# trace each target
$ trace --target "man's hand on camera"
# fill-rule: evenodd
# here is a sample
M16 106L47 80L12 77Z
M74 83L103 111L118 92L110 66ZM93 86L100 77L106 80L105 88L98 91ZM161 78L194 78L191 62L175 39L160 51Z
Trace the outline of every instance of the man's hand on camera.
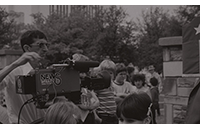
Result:
M38 61L42 58L35 52L25 52L21 57L14 62L17 66L23 65L30 61Z

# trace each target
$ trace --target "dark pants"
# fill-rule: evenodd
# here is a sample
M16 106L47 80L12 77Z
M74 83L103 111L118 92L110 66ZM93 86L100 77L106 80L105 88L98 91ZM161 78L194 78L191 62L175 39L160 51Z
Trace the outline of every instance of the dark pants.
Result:
M89 113L86 118L84 122L82 123L85 124L95 124L95 120L94 113Z
M160 116L160 110L159 103L158 102L154 102L153 105L153 106L155 110L156 113L157 111L157 115Z
M158 104L155 110L157 111L158 116L160 116L160 109L159 104Z
M153 106L151 110L152 112L152 120L151 124L157 124L156 119L156 112L154 107Z
M101 124L118 124L118 120L117 116L113 114L109 114L105 113L106 114L98 114L98 115L102 120Z

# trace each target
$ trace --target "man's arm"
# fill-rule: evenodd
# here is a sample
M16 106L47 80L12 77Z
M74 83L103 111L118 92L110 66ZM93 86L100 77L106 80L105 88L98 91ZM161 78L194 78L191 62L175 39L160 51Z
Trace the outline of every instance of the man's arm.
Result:
M13 70L19 66L20 66L28 62L29 61L38 60L42 58L36 53L34 52L27 52L25 53L18 59L9 65L3 68L0 72L0 82Z

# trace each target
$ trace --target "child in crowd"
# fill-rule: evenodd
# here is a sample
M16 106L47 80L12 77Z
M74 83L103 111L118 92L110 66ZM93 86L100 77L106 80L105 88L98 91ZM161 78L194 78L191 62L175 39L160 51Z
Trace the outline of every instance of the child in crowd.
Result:
M81 118L81 113L79 108L73 103L66 100L67 101L59 102L58 102L52 105L47 109L46 114L44 118L44 124L77 124L82 123Z
M137 88L130 83L126 81L127 71L127 70L126 66L122 63L117 63L116 66L116 71L115 75L116 73L115 79L113 83L114 92L116 96L116 103L118 104L120 101L131 93L135 91L136 89Z
M135 92L138 93L147 93L151 99L151 94L150 89L145 83L145 75L143 74L135 74L134 76L133 74L132 80L131 80L133 85L137 86L136 87L136 88Z
M43 123L48 124L85 124L89 123L87 121L88 115L90 115L90 111L91 111L98 107L98 101L96 104L96 100L98 100L96 96L93 92L88 91L87 93L83 93L82 91L81 100L81 104L75 104L63 96L56 97L53 101L53 104L49 107L48 108L45 115ZM97 121L96 120L95 116L93 119L93 122Z
M146 93L142 93L138 94L134 93L129 95L123 100L123 101L118 104L116 113L118 117L120 125L121 124L143 124L143 123L147 124L151 123L151 104L152 106L151 100L147 94Z
M158 80L158 86L159 94L161 92L163 87L162 84L161 76L155 71L155 67L152 65L151 64L148 68L148 73L146 75L146 82L150 87L151 83L150 85L150 80L153 76L154 77Z
M89 112L86 118L83 123L84 124L98 124L102 121L101 120L96 114L96 112L94 108L92 108ZM90 100L94 103L95 103L94 106L95 107L99 106L99 101L95 94L93 90L88 90L87 88L83 88L82 86L81 91L82 91L82 95L85 94L91 94L93 95L93 99ZM77 53L72 56L73 60L78 61L90 61L90 60L87 56L80 54ZM91 71L88 72L80 73L80 79L83 80L88 76L93 75L89 72ZM82 106L82 109L86 109L87 111L87 108L83 108ZM94 74L97 75L101 73L96 73L98 74ZM95 96L95 100L94 98Z
M160 115L159 100L159 95L158 84L158 80L154 77L150 79L151 88L150 89L152 98L153 108L152 112L154 116L152 117L154 117L153 120L155 124L156 122L156 118L155 120L156 115L155 114L157 110L157 114Z
M118 124L118 120L116 116L116 106L114 92L111 84L112 84L114 78L115 68L116 66L114 62L108 59L104 59L100 64L99 67L93 69L93 71L98 71L96 72L92 72L93 74L97 73L101 71L107 71L110 75L111 76L110 81L110 87L100 90L96 90L95 93L96 93L100 103L99 107L96 110L97 114L102 120L101 124Z
M133 64L131 62L127 67L127 73L128 71L127 75L127 79L125 79L129 82L131 82L131 77L134 73L135 70Z

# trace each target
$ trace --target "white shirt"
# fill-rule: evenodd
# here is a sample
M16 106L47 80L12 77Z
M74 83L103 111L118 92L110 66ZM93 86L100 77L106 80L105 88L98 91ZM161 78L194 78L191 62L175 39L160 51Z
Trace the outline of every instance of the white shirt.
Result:
M136 89L137 88L130 83L126 81L123 83L125 84L119 85L114 82L113 81L112 86L114 89L115 94L121 93L128 94L134 92Z
M33 69L31 65L28 63L15 69L9 74L7 75L1 83L0 85L0 89L6 88L5 89L5 99L7 108L7 112L9 117L9 122L12 123L17 123L18 121L18 115L21 107L27 100L32 98L32 95L28 94L25 95L19 94L16 93L15 78L18 75L26 75ZM40 118L44 116L45 112L44 110L40 109L36 109L36 106L32 103L28 103L30 104L26 104L23 108L20 117L20 123L25 123L27 124L32 122L35 120ZM28 87L27 85L26 87Z

